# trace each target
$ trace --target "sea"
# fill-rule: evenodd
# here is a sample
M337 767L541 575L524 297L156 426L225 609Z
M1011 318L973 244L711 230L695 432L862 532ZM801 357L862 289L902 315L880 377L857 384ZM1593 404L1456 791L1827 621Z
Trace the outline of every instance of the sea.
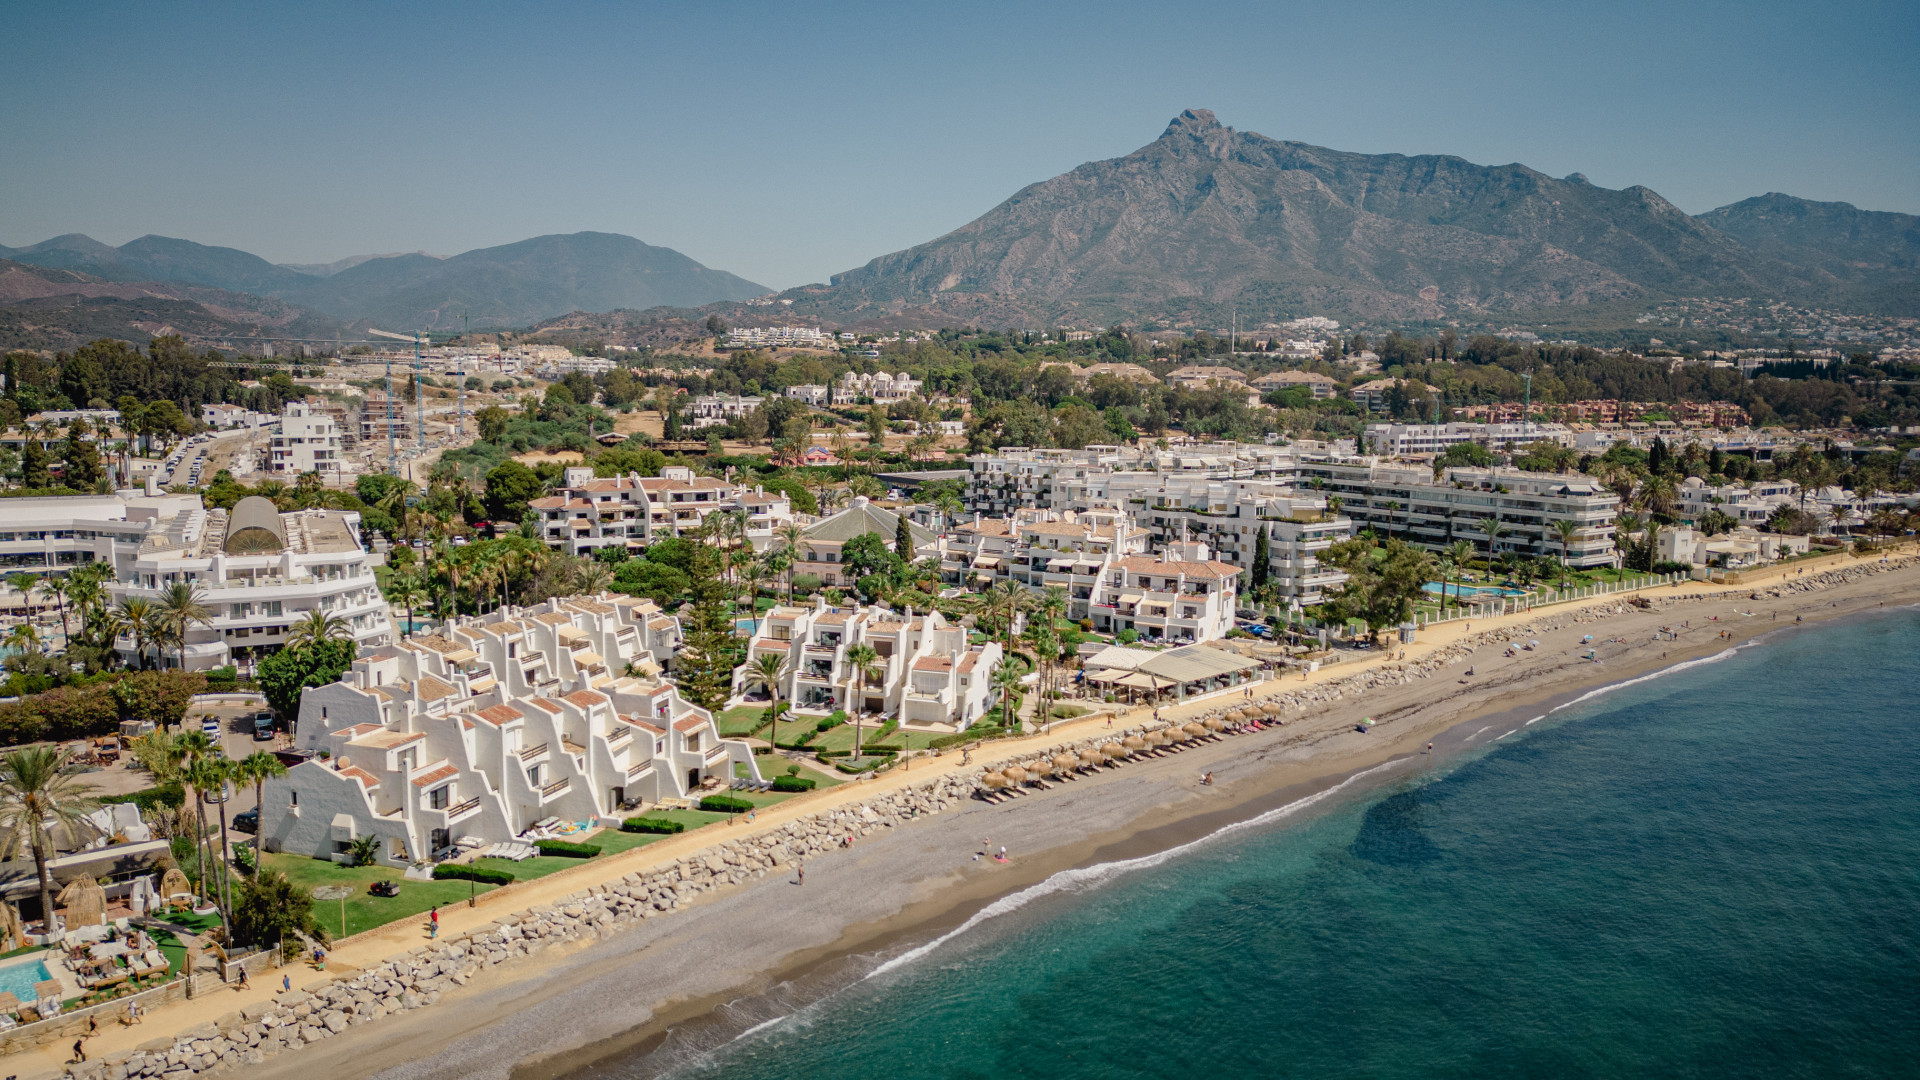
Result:
M575 1076L693 1080L961 1080L1137 1078L1567 1078L1571 1077L1832 1078L1920 1077L1920 612L1907 608L1826 626L1788 629L1712 658L1494 723L1456 752L1387 769L1160 855L1078 868L988 907L954 930L891 946L812 999L792 991L734 1005L752 1024L700 1026Z

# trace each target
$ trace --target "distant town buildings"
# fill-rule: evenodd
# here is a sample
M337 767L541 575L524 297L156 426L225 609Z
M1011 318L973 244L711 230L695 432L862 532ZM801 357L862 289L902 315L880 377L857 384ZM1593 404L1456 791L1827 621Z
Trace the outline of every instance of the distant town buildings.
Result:
M775 327L740 327L730 330L724 346L731 349L752 348L799 348L830 349L837 348L837 342L833 334L816 327L779 326Z

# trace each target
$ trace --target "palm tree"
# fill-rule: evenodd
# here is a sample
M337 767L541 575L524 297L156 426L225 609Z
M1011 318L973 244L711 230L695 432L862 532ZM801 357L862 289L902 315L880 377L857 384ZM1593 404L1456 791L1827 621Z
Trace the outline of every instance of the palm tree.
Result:
M184 780L192 789L198 828L196 843L202 838L206 839L207 852L200 856L201 880L201 895L208 896L209 885L212 890L210 899L225 908L224 891L221 880L210 880L206 877L207 865L211 863L221 879L227 877L221 870L224 864L222 859L211 853L212 841L208 833L204 808L212 793L223 791L228 775L226 759L209 753L197 757L186 765L182 774ZM223 829L222 841L223 851L225 838ZM224 802L222 802L222 816L224 819Z
M1561 577L1564 585L1570 571L1568 560L1571 541L1577 538L1579 527L1578 523L1570 519L1556 519L1549 523L1550 530L1559 540L1562 547L1561 568Z
M1397 501L1389 500L1382 504L1383 508L1387 514L1387 522L1388 526L1387 533L1390 537L1393 533L1394 519L1394 514L1401 508L1401 504Z
M32 600L32 593L39 588L40 579L34 574L18 573L9 576L6 581L14 589L22 594L23 600L23 605L30 608Z
M153 643L158 623L158 612L150 599L135 596L122 599L116 607L117 616L135 642L137 659L141 668L146 669L146 648Z
M770 747L775 746L777 735L777 725L780 688L788 669L787 656L770 652L757 655L747 667L744 678L749 687L764 688L769 695L768 720L768 742Z
M289 627L285 647L294 650L325 642L352 639L352 630L347 622L318 608L310 611L301 619Z
M1505 533L1505 523L1495 514L1481 519L1479 523L1480 530L1487 539L1489 561L1493 557L1499 538Z
M738 575L749 599L747 617L758 619L758 591L760 582L766 573L766 560L748 553L738 563Z
M407 614L406 628L403 637L409 637L413 631L415 605L427 596L420 576L412 571L404 571L393 575L388 579L387 596L390 602L405 607Z
M256 811L260 826L264 825L263 801L264 797L264 783L268 780L286 775L288 769L275 754L265 751L257 751L235 763L235 779L241 783L250 783L256 787ZM259 866L262 836L257 826L255 848L255 866Z
M64 641L69 635L66 601L71 589L71 584L67 577L51 576L41 586L41 591L57 599L62 625L62 635Z
M855 729L855 740L852 759L856 764L861 756L861 728L860 719L865 687L872 676L879 673L875 665L879 658L878 653L869 645L863 643L850 647L847 653L847 660L851 669L849 676L851 713ZM858 691L852 689L857 679Z
M38 651L40 643L38 631L30 622L24 622L14 627L5 640L8 646L23 654Z
M582 561L575 569L574 586L579 593L587 595L597 595L605 591L611 586L613 578L612 572L606 564L596 559Z
M776 528L775 533L788 556L787 577L787 591L789 604L793 603L793 577L800 557L799 546L805 535L805 529L798 522L788 521Z
M1824 516L1830 534L1837 536L1853 516L1851 508L1844 503L1836 502L1829 507Z
M1475 553L1475 549L1472 543L1466 540L1456 540L1446 549L1446 553L1453 566L1461 572L1464 581L1467 575L1468 566ZM1445 587L1447 583L1443 578L1443 600L1445 595Z
M189 804L194 808L198 828L194 838L199 880L204 894L205 872L205 859L201 844L206 832L204 816L199 798L199 784L204 778L194 769L200 762L214 753L216 749L214 742L203 730L189 728L176 734L165 749L165 756L175 764Z
M180 655L180 668L185 671L185 637L193 625L210 625L214 612L204 603L204 592L198 585L181 581L168 587L159 601L159 615L170 639L177 643Z
M98 807L91 784L83 780L66 752L48 744L13 751L0 756L0 857L13 858L25 847L31 852L35 865L46 932L54 932L53 882L46 866L55 849L51 829L58 825L72 841L90 838L95 829L86 816Z
M1006 606L1007 616L1005 653L1012 656L1013 628L1017 611L1029 602L1027 590L1017 582L1009 578L994 583L988 590L989 608L996 607L1002 604Z
M1443 621L1446 617L1447 601L1447 592L1451 574L1456 567L1450 551L1444 551L1435 559L1435 564L1440 573L1442 587L1439 600L1440 616Z
M990 681L1002 696L1002 726L1009 729L1015 726L1016 720L1012 714L1011 695L1023 676L1012 662L1012 654L1007 654L992 674Z

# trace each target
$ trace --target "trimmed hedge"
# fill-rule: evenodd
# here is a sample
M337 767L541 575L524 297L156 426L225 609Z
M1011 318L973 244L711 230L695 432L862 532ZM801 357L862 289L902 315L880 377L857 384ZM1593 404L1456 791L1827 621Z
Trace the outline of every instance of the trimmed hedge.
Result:
M937 737L929 741L929 748L940 749L975 740L1001 737L1006 734L1006 729L995 725L976 725L962 732Z
M435 866L433 876L435 880L459 879L494 885L507 885L516 879L512 872L479 867L471 865L442 863Z
M209 670L204 673L207 679L207 686L209 691L222 693L236 691L238 684L238 675L237 668L232 665Z
M101 796L97 800L102 803L133 803L143 814L152 812L160 808L174 809L184 805L184 790L181 785L173 784L149 788L125 794Z
M862 747L862 756L893 756L900 752L899 748L893 747L876 746L871 744L867 744ZM822 760L851 757L853 752L850 748L846 750L820 750L815 753Z
M642 817L635 817L624 820L620 828L622 832L637 833L664 834L670 835L684 832L686 825L681 822L662 819Z
M541 855L574 858L590 858L598 856L603 851L599 846L577 843L554 839L544 839L537 841L536 846Z
M816 785L816 779L794 776L781 775L774 778L771 782L771 790L776 792L793 793L811 791Z
M748 812L755 809L755 804L747 800L727 795L713 795L703 798L699 804L699 809L710 812L735 814Z

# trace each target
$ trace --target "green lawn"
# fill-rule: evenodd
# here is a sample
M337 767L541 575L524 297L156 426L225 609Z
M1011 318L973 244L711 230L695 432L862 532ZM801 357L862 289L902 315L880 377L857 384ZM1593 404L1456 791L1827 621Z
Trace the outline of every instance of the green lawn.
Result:
M748 705L728 709L715 718L723 738L737 738L752 734L754 730L763 726L766 709L766 705Z
M282 872L298 888L310 894L313 889L325 885L351 885L356 893L345 901L345 932L350 935L408 917L422 915L435 905L448 906L467 901L471 886L475 892L489 892L492 886L462 881L429 882L404 880L401 870L378 866L348 867L328 861L289 853L265 853L265 868ZM341 934L341 901L315 901L314 910L319 923L331 934ZM391 880L399 883L399 894L391 898L369 895L366 887L377 880ZM516 877L528 877L515 867ZM549 860L565 864L573 860Z

